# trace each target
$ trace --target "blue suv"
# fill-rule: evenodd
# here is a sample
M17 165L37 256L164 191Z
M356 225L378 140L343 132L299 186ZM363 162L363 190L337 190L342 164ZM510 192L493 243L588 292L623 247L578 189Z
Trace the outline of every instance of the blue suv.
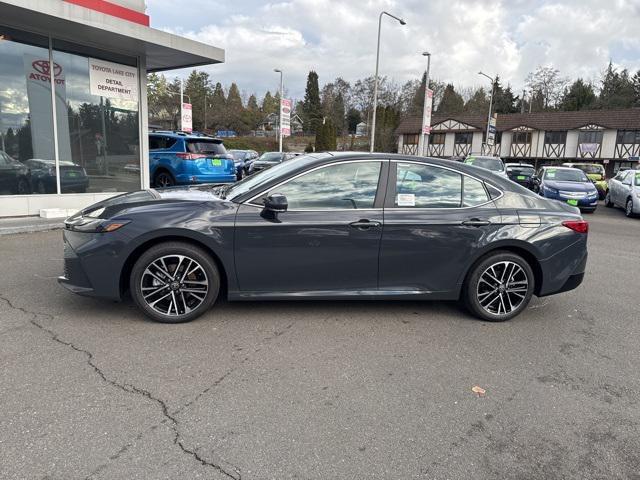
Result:
M167 131L157 131L149 133L149 150L151 187L162 188L177 185L184 185L204 183L227 183L236 181L236 174L233 157L227 153L221 140L204 135Z

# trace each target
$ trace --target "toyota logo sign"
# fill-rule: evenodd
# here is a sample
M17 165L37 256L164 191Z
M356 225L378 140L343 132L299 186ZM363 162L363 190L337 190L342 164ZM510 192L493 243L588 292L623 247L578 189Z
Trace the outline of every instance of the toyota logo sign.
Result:
M48 60L37 60L32 62L32 66L35 70L41 74L46 75L50 75L50 64ZM60 76L62 72L62 67L58 64L54 62L54 77Z

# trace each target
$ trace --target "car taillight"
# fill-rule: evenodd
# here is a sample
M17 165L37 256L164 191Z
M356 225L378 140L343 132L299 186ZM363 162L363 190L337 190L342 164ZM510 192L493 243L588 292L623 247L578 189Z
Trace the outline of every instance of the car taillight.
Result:
M182 159L189 160L194 160L198 159L207 158L207 155L205 154L184 153L176 153L177 157Z
M587 221L583 220L572 220L570 221L566 221L562 222L562 225L578 233L582 233L586 234L589 230L589 225Z

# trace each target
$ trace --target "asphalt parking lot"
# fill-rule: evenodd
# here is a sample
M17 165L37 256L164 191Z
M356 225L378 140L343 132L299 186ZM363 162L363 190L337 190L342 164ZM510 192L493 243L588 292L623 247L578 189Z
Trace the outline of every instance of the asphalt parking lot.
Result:
M61 271L61 231L0 236L3 269L0 278L0 479L230 479L331 479L335 478L428 479L625 479L640 478L640 328L639 323L640 219L626 219L622 211L601 207L590 219L590 260L584 285L574 292L533 301L527 312L507 323L495 324L474 320L452 303L383 302L223 303L197 321L182 325L162 325L145 320L130 303L117 304L74 296L57 285L55 278ZM471 392L476 384L487 391L483 397Z

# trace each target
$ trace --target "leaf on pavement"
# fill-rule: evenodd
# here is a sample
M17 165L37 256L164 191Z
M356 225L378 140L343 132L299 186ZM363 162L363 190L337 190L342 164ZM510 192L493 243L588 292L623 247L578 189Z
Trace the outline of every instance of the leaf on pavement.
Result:
M481 397L484 396L486 394L486 390L481 387L476 385L477 386L473 386L471 390L479 396L477 397Z

